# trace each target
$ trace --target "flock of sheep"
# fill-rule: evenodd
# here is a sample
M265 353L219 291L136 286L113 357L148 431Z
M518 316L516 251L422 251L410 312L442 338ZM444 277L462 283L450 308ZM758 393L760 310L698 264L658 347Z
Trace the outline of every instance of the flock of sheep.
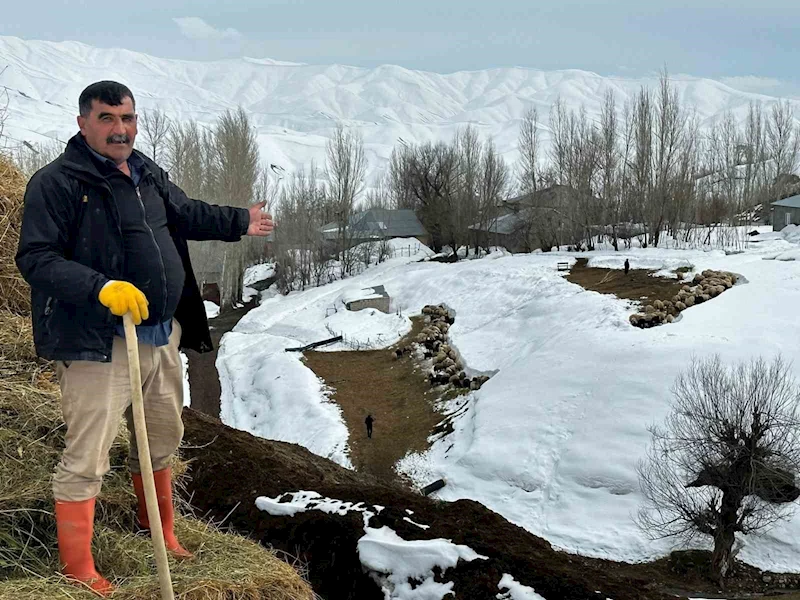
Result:
M632 315L629 320L634 327L647 328L667 323L672 323L680 312L690 307L707 301L718 296L737 283L737 276L733 273L721 271L706 270L701 273L696 274L691 284L683 285L679 292L669 301L658 300L644 306L644 312Z
M455 351L447 342L447 334L450 327L454 322L454 318L444 306L426 305L421 312L425 315L425 326L415 339L415 344L422 349L426 359L432 359L433 367L426 377L432 386L449 384L459 388L467 388L473 390L479 389L490 377L482 376L469 378L463 369L463 365ZM406 353L410 353L414 349L409 345L395 351L395 357L399 358Z

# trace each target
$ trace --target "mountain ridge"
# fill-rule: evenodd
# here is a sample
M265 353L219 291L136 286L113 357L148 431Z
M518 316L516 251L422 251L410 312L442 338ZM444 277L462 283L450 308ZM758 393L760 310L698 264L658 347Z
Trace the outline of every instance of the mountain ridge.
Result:
M368 177L369 184L384 170L393 147L402 139L408 143L450 140L459 128L471 123L485 139L490 136L508 162L516 161L519 123L531 105L539 109L544 150L549 140L548 114L556 99L562 99L568 109L584 106L590 119L598 118L606 92L614 91L619 112L643 85L654 89L658 76L634 78L612 77L578 69L546 71L521 67L505 67L443 74L416 70L389 64L368 68L336 64L287 63L266 57L244 57L206 62L161 58L125 49L102 49L79 42L49 42L0 35L0 84L9 91L9 114L5 132L16 141L43 141L52 136L64 141L76 131L77 96L86 85L100 79L117 79L132 87L139 111L160 108L173 119L210 125L219 114L242 105L256 128L263 161L283 166L288 172L325 159L325 143L338 122L358 130L363 136L369 164ZM703 128L728 111L743 118L751 102L760 101L768 106L782 100L778 97L739 90L717 80L685 75L670 77L682 101L695 110ZM794 105L800 115L800 101L789 100Z

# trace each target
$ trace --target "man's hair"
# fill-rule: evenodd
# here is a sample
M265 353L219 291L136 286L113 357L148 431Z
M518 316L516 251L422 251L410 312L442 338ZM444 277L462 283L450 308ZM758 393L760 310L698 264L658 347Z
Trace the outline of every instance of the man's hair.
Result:
M79 112L81 116L86 117L91 113L93 101L97 100L105 104L112 106L116 106L121 105L125 98L130 98L135 109L135 100L133 95L129 88L122 84L114 81L100 81L90 85L84 89L79 98Z

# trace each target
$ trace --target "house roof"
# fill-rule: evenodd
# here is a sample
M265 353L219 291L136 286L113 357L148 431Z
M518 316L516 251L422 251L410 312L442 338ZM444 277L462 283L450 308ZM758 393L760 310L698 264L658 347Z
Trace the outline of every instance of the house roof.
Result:
M524 209L518 213L512 213L500 216L485 225L475 224L469 226L469 230L486 231L490 233L506 235L514 233L523 223L524 213L531 209Z
M357 238L377 237L381 238L404 237L413 237L427 235L427 232L417 217L413 210L406 210L371 209L352 215L349 224L350 234ZM335 239L339 231L339 223L333 222L322 227L321 231L326 238Z
M529 206L533 204L536 199L536 205L540 206L551 204L555 204L555 200L560 196L568 195L573 196L578 195L586 198L595 197L569 186L556 184L545 188L542 188L534 192L520 195L502 202L505 205Z
M772 203L772 206L776 206L800 209L800 194L798 195L792 196Z

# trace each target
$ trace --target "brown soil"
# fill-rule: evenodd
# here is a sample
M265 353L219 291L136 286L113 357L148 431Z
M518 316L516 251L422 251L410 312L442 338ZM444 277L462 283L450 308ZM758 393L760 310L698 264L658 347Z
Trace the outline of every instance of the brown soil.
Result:
M677 294L685 283L676 280L652 276L657 271L640 269L631 269L627 275L622 270L588 267L588 260L580 257L565 277L571 282L581 286L586 289L606 294L613 294L620 298L637 301L643 305L651 303L656 300L669 301Z
M439 502L368 474L347 470L296 445L265 440L228 427L191 409L184 410L186 457L191 461L187 488L197 515L211 518L300 560L307 565L308 578L317 593L327 600L346 599L368 600L384 598L377 585L363 572L358 556L357 543L364 533L364 523L359 512L343 516L314 510L291 517L274 517L254 506L257 496L277 497L286 492L311 489L325 497L386 507L369 522L371 527L389 526L407 540L441 538L466 545L490 559L459 563L436 580L454 582L455 597L472 600L496 598L500 578L507 572L548 600L585 600L603 598L618 600L662 600L691 597L744 597L750 594L778 593L782 576L771 574L771 583L764 583L764 573L739 563L724 595L705 577L709 556L702 552L677 553L670 558L646 564L630 564L592 559L554 550L549 543L514 525L487 508L473 501ZM403 520L407 509L413 511L412 520L431 526L426 532ZM799 588L798 575L788 575L782 580L786 588Z
M427 438L444 417L435 411L432 405L437 396L425 379L423 373L416 367L414 359L407 355L395 360L394 350L409 343L424 326L422 319L415 319L412 331L394 346L385 350L330 352L309 351L305 353L304 361L334 392L332 397L340 406L350 435L348 443L351 451L351 459L356 469L390 480L397 476L392 467L410 451L423 451L428 448ZM372 438L367 437L365 418L369 413L375 419Z
M219 375L216 367L217 351L222 336L233 328L244 315L258 305L258 300L254 299L241 308L226 312L213 319L209 320L210 332L214 348L212 352L198 353L192 350L184 350L188 360L188 371L191 400L191 405L194 409L216 418L220 416L220 403L221 389Z

